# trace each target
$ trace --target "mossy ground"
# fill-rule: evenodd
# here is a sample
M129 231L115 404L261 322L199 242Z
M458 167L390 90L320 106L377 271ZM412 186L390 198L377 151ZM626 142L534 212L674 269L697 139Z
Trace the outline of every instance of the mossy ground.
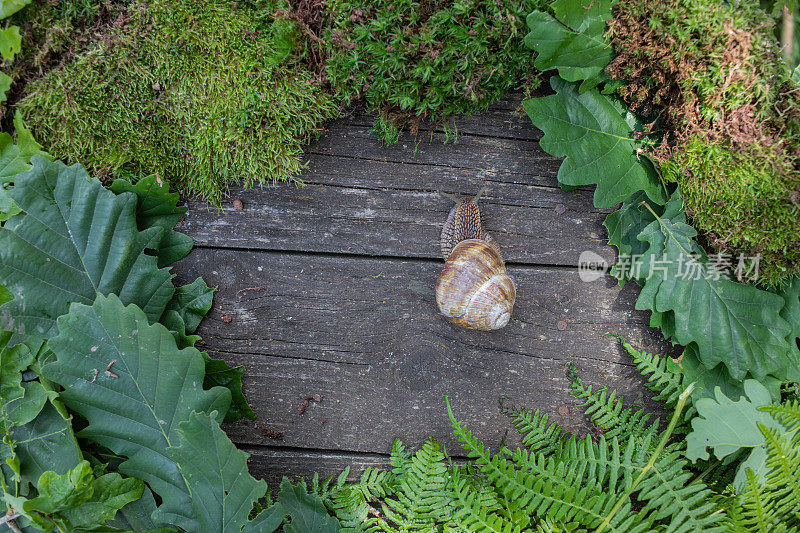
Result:
M710 247L733 256L760 254L758 283L768 286L780 285L791 276L800 274L800 173L793 169L792 161L780 158L770 151L759 153L757 147L736 151L732 150L724 143L706 141L695 136L661 166L666 180L679 182L687 211L697 227L703 228ZM734 256L733 267L738 259Z
M748 143L773 134L770 122L775 119L774 107L780 99L781 83L788 78L789 70L781 59L772 32L772 22L754 1L722 2L715 0L618 0L614 5L614 17L609 23L609 33L616 56L607 69L612 76L626 81L619 93L638 111L655 121L654 126L667 132L669 146L687 140L698 132L709 138Z
M92 47L27 86L27 95L16 105L47 150L68 161L81 161L102 177L122 171L151 171L187 192L218 202L230 183L237 182L247 186L297 178L301 169L302 145L320 129L323 120L336 116L339 110L332 96L321 89L312 74L302 63L302 41L293 23L272 17L277 7L273 2L197 2L190 0L131 2Z
M11 99L44 147L59 158L85 164L99 177L135 176L153 172L180 190L218 203L232 182L248 186L298 178L303 145L329 119L337 115L341 105L363 99L370 108L380 111L375 128L388 143L396 140L403 125L426 119L437 121L454 114L471 113L484 108L517 83L533 85L532 57L522 43L522 26L535 0L447 1L424 3L409 1L240 0L201 2L187 0L37 0L27 11L23 48L30 51L16 67L16 92Z
M525 18L538 4L533 0L460 0L421 2L413 0L331 0L325 4L331 21L323 35L330 48L324 69L335 90L347 101L364 100L369 108L379 113L375 128L384 141L390 144L398 139L399 129L409 124L414 132L421 119L437 121L455 114L470 114L488 106L514 85L521 84L531 88L537 84L530 51L523 44Z
M694 226L704 235L712 251L761 256L759 283L766 286L781 285L800 272L800 181L797 163L800 152L800 86L789 79L790 69L781 59L768 17L754 1L721 2L714 0L618 0L614 6L614 17L609 24L609 34L617 56L607 69L610 74L625 81L619 93L627 103L650 121L650 129L663 135L663 141L654 151L654 157L662 163L664 177L679 184Z

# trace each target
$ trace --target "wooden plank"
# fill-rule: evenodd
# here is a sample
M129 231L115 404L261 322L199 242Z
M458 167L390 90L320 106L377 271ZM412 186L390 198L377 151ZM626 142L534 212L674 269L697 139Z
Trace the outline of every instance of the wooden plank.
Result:
M448 395L457 414L473 426L489 444L498 444L509 426L497 410L499 398L549 411L575 431L586 430L585 422L567 393L569 386L563 364L572 360L591 383L609 385L639 401L643 398L641 379L608 333L616 332L651 350L664 348L660 335L646 326L647 314L633 310L635 292L630 285L621 290L610 278L590 284L581 283L575 270L549 267L512 267L519 294L512 324L498 332L473 332L454 327L437 314L432 292L441 261L410 260L198 249L174 268L183 282L201 276L211 285L219 286L214 309L200 329L210 353L247 368L245 390L264 427L283 433L282 446L377 453L387 452L395 436L416 446L430 435L440 437L449 448L456 449L444 409L444 398ZM239 444L272 445L272 439L250 421L231 425L230 436ZM322 395L322 403L312 402L302 414L297 410L308 395Z
M391 468L388 463L389 455L326 452L322 451L310 451L264 447L249 447L245 446L240 448L251 456L248 460L249 474L258 479L265 479L274 492L278 489L283 475L296 482L303 478L309 483L316 472L323 481L330 476L337 477L346 467L350 465L349 481L356 481L366 467L374 467L387 470Z
M306 153L344 157L356 160L372 160L457 169L476 179L488 179L507 174L541 179L542 176L554 176L559 161L543 151L536 140L507 138L466 134L460 135L457 142L445 144L442 134L435 134L432 139L416 142L409 134L403 135L398 143L388 147L380 143L377 136L371 131L371 127L350 123L346 120L338 120L330 123L318 140L307 147Z
M406 146L381 147L368 127L342 120L332 123L330 131L309 147L309 167L302 177L307 186L243 190L233 187L231 196L242 199L243 209L237 211L229 201L217 210L193 200L179 230L189 233L199 245L255 249L338 253L401 257L439 257L438 237L452 202L436 194L437 190L458 194L474 194L483 183L490 187L482 203L486 226L499 240L509 261L533 264L575 265L580 251L591 250L611 260L615 253L606 244L606 234L601 222L609 211L593 208L591 190L563 191L556 186L555 175L560 161L541 152L536 141L463 135L457 144L422 143L416 153ZM483 117L486 124L498 123L509 111L498 111L499 117Z
M512 92L485 110L469 116L459 116L454 118L456 137L470 135L490 136L500 138L514 138L532 140L540 140L542 132L534 127L522 108L523 94L519 92ZM356 107L343 117L348 123L369 127L373 127L375 120L375 115L365 111L364 107ZM444 137L445 132L441 124L431 124L426 122L421 125L419 131L421 137L427 140L431 131ZM410 135L402 141L406 144L413 139Z
M367 255L436 258L440 256L439 236L452 202L436 193L389 189L384 190L360 188L357 183L350 187L313 184L300 189L289 187L240 193L245 207L238 211L227 205L222 211L210 211L193 207L180 228L189 233L199 245L274 250L328 252ZM537 264L576 265L579 253L589 249L611 261L615 258L614 250L607 245L606 232L602 222L607 213L591 208L591 193L580 191L569 193L556 189L497 184L481 204L486 227L500 242L508 261ZM335 171L329 164L321 173ZM529 197L523 198L522 189L526 189Z

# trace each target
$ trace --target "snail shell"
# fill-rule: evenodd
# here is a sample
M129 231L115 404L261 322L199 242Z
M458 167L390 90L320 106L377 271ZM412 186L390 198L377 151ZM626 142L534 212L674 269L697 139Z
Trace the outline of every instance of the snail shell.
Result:
M483 228L477 204L477 197L457 200L457 205L452 209L442 232L441 251L446 260L438 279L436 289L436 298L439 309L446 318L457 325L470 329L491 330L502 328L509 322L516 296L516 289L513 279L508 276L499 246Z

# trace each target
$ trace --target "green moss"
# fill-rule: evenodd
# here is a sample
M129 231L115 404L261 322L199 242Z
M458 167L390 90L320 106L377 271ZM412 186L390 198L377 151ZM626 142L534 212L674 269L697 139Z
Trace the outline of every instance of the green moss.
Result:
M772 150L753 146L746 150L733 150L725 143L705 141L694 136L686 145L669 160L662 164L663 175L667 180L679 182L687 211L692 218L693 225L706 236L709 246L717 251L750 256L761 255L759 283L766 286L778 286L788 281L791 276L800 274L800 173L794 169L791 161Z
M28 86L27 95L17 104L34 133L50 153L70 161L81 161L102 177L124 168L126 172L151 171L183 190L218 202L231 182L248 186L297 178L301 168L302 145L319 130L322 121L337 114L338 106L315 82L313 74L301 65L301 56L293 50L300 40L292 23L272 19L276 4L264 1L196 2L192 0L154 0L133 2L97 41L96 45Z
M730 137L735 141L770 134L770 123L775 114L774 106L781 100L781 85L789 77L789 70L780 57L777 44L772 33L773 22L760 7L757 0L722 1L718 0L618 0L614 5L614 18L609 21L609 34L617 57L608 68L610 75L628 82L619 90L625 99L646 115L654 116L660 107L672 134L682 141L698 131L715 138Z
M422 2L411 0L332 0L327 3L330 21L324 36L330 48L326 64L326 72L336 91L349 101L363 98L371 109L381 112L375 128L388 144L397 140L398 127L410 124L413 132L421 119L439 120L452 114L469 114L485 108L515 84L533 76L532 54L523 45L525 17L539 4L534 0L467 0Z

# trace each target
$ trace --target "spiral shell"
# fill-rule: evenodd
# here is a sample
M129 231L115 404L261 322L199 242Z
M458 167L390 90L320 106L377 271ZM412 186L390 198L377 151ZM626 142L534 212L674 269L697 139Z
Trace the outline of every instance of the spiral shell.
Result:
M502 256L496 244L478 239L468 239L460 242L453 248L438 278L436 289L436 297L439 310L454 324L471 329L492 330L504 327L510 319L516 296L516 288L513 280L507 275Z

